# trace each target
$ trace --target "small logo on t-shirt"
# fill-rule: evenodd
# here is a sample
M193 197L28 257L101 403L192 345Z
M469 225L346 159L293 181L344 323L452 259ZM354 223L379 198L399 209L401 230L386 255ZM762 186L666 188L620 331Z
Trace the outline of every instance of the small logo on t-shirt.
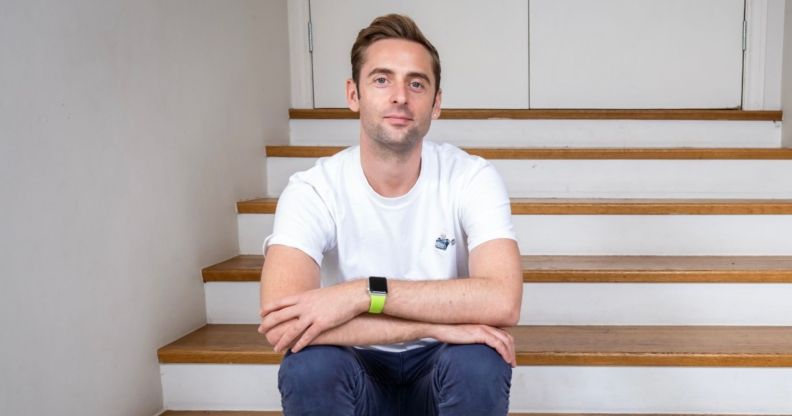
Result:
M442 250L446 250L447 249L449 245L455 245L455 239L453 238L449 239L443 232L435 241L435 248Z

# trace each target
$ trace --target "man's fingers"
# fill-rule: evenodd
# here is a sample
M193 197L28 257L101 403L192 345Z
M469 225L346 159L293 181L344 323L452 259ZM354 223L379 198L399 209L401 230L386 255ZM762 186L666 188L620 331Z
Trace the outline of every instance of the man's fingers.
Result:
M499 329L487 326L483 326L483 330L488 336L492 337L494 342L498 345L498 347L494 347L502 356L507 363L512 367L516 366L516 356L513 342L509 335L506 332Z
M287 307L268 314L263 319L260 327L260 333L262 329L265 333L271 329L282 323L299 317L299 313L296 308L292 307Z
M513 360L513 367L517 367L516 347L514 340L514 338L510 333L506 332L508 336L509 340L509 344L512 350Z
M294 305L297 301L297 296L289 296L277 300L261 307L260 312L260 316L263 318L269 314L280 309L290 306Z
M512 361L512 360L509 354L508 350L502 341L496 337L489 335L485 337L486 344L495 349L510 366Z
M486 345L492 348L512 367L516 367L516 355L513 337L507 332L497 328L484 325L448 325L449 332L441 332L434 337L441 341L449 343L466 344L477 343Z
M491 332L487 326L481 325L476 329L478 333L477 342L486 344L496 350L503 358L506 362L511 363L506 346L501 339L492 332Z
M297 320L281 337L281 338L275 346L274 351L279 353L284 351L290 347L293 343L295 339L301 335L305 330L309 323L306 323L301 320Z
M300 338L294 345L291 350L295 353L298 352L308 345L322 332L316 324L310 326L305 330Z
M516 365L516 355L513 337L507 332L498 328L494 328L490 327L490 330L503 342L507 349L509 356L508 361L514 368Z
M492 329L502 341L506 347L508 351L509 357L508 361L512 367L516 367L516 351L513 338L509 333L503 330L496 328L492 328Z

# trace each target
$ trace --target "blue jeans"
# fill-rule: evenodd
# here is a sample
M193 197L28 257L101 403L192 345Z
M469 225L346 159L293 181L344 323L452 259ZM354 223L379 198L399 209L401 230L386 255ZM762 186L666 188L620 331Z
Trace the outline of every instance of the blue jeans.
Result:
M288 353L281 364L278 381L285 416L407 416L440 415L469 416L507 415L512 370L495 350L482 344L460 345L437 343L425 347L398 353L333 346L311 346L295 354Z

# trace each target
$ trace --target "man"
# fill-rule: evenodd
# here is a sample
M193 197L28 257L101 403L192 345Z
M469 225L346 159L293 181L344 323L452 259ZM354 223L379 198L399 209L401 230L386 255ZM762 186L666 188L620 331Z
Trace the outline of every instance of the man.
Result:
M360 113L360 145L319 160L314 168L294 175L279 200L273 233L265 242L266 260L262 271L260 331L278 352L287 351L278 375L285 415L507 415L511 370L516 363L513 338L501 328L518 323L522 293L521 267L510 214L510 204L500 177L489 163L451 146L422 141L433 119L439 118L441 101L439 57L436 50L408 16L389 15L378 18L360 32L351 52L353 75L346 85L346 97L350 110ZM324 260L325 281L319 274Z

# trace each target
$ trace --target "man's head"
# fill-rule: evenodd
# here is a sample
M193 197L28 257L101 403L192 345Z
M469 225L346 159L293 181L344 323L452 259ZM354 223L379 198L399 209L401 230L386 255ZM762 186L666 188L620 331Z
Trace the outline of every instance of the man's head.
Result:
M370 26L362 30L352 50L353 78L346 83L346 97L349 108L360 114L361 130L361 145L372 146L382 153L399 157L414 155L431 124L431 120L439 117L442 93L437 84L439 77L439 61L436 51L408 17L396 15L387 15L374 20Z
M435 95L440 88L441 69L439 55L436 49L423 34L413 20L407 16L395 14L389 14L375 18L370 25L359 32L351 51L352 78L355 84L359 89L360 81L360 72L366 58L366 52L370 45L377 41L385 39L401 39L418 43L424 47L432 58L432 64L434 91Z

